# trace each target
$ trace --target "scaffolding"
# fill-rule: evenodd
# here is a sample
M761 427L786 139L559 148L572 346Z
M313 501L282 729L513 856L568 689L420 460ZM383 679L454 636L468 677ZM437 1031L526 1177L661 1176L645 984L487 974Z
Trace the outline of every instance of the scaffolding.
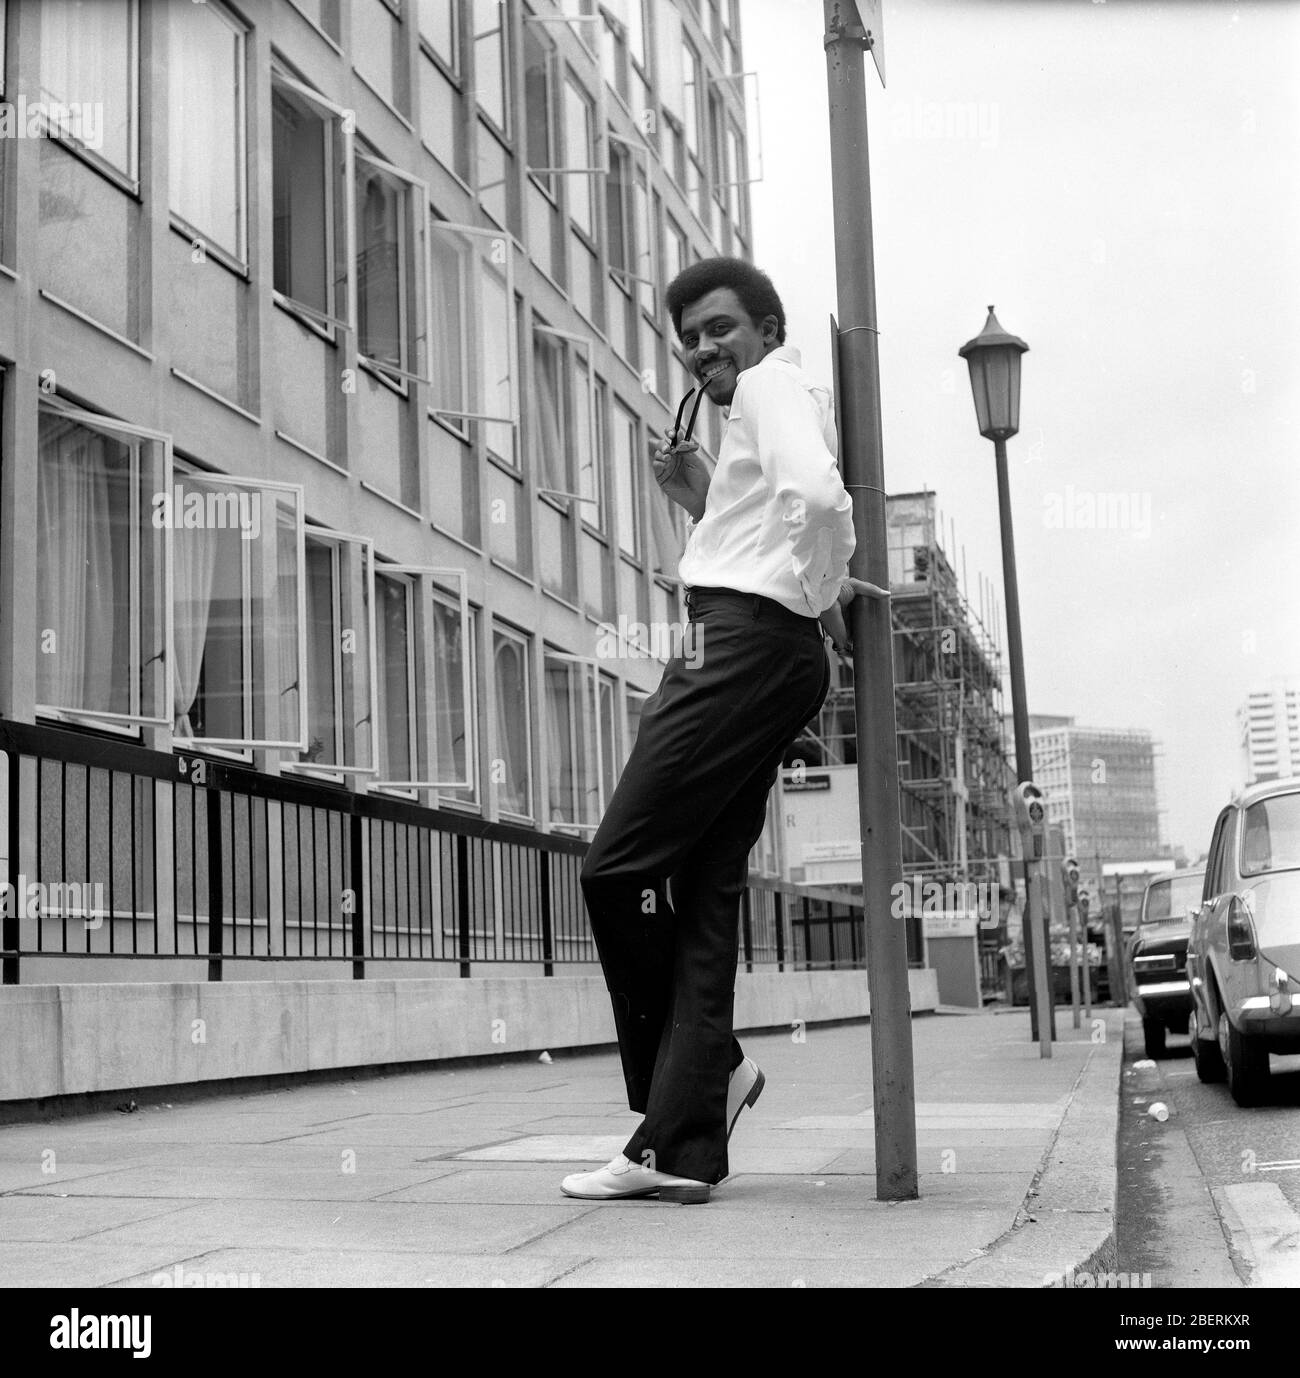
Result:
M887 497L888 550L893 626L893 649L904 878L998 884L1003 877L998 861L1011 855L1008 791L1015 779L1005 751L1002 704L1002 657L994 629L998 618L991 588L980 580L980 611L973 609L943 546L933 491ZM789 754L829 765L857 762L852 666L838 663L829 695L816 722Z

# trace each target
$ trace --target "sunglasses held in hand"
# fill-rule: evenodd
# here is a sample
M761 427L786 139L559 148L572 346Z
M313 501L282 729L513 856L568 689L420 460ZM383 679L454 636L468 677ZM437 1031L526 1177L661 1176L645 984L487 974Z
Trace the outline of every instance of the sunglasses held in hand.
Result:
M672 432L674 449L690 442L700 406L706 393L703 387L691 389L682 399L677 410L676 418ZM690 414L685 433L681 435L681 424L686 405L695 396L695 402Z

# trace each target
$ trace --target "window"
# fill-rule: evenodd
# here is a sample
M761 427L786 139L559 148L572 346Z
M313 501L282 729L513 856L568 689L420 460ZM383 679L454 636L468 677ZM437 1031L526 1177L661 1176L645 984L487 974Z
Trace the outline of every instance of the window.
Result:
M414 312L407 312L414 266L430 239L428 193L426 184L365 153L358 153L355 179L357 203L356 216L358 254L355 272L359 353L392 375L430 381L427 319L430 313L428 299L417 297Z
M590 470L592 459L593 382L591 368L591 341L587 337L554 329L536 320L534 324L534 349L533 444L541 480L538 490L560 500L567 511L572 496L573 470Z
M434 353L432 373L433 395L452 409L444 418L456 429L463 430L463 416L468 409L466 368L467 286L463 257L456 246L444 233L430 235L431 255L431 341Z
M682 47L682 61L684 97L682 114L684 133L688 149L694 156L700 153L700 126L699 113L701 94L700 60L692 44L684 39Z
M600 676L595 661L547 649L544 655L548 821L559 826L595 830L603 810L601 721L598 701Z
M621 401L616 400L613 410L613 452L619 546L623 552L635 558L640 554L640 530L637 497L636 458L639 453L637 418Z
M611 137L609 156L610 169L606 184L607 251L611 272L627 276L635 259L634 237L632 227L630 157L627 149Z
M647 289L650 295L649 306L653 310L653 286L650 280L649 246L652 238L646 189L649 176L648 151L626 143L611 133L609 137L609 175L605 180L606 232L609 269L617 294L612 297L607 323L611 343L621 356L636 365L653 367L653 356L643 357L639 351L638 300Z
M389 105L398 109L405 109L404 82L395 81L395 75L404 61L399 7L388 0L351 0L353 44L352 51L354 67L368 85Z
M496 757L491 778L495 787L497 804L501 812L528 817L532 816L531 763L531 712L527 641L521 636L498 626L494 632L493 653L496 712Z
M460 606L435 589L433 601L434 687L438 777L447 780L463 779L469 782L463 789L445 790L449 799L474 805L478 798L476 765L477 688L473 607L468 609L468 619L463 621Z
M607 390L604 381L596 378L593 399L593 441L578 469L578 493L584 500L580 511L584 522L602 532L605 527L605 482L604 478L605 430L605 419L607 408Z
M242 263L246 260L246 166L244 106L244 31L215 0L208 3L168 6L169 38L168 74L169 178L172 211L188 226Z
M46 0L40 7L40 72L41 100L62 107L48 116L51 132L79 149L88 150L134 184L138 174L138 13L136 0Z
M420 35L451 72L455 73L459 68L459 10L460 0L417 0L417 22Z
M430 226L435 263L441 264L435 276L435 334L443 350L456 347L445 329L443 312L452 299L452 285L459 283L459 299L467 308L464 322L473 336L466 336L465 353L459 360L446 360L435 369L431 412L442 417L482 422L487 450L513 467L517 467L515 434L518 420L517 335L512 253L507 238L498 232L437 221ZM473 361L472 369L465 368L466 358Z
M301 486L176 470L169 493L172 542L173 627L172 631L173 735L193 744L239 748L276 747L307 751L304 540Z
M67 408L43 405L39 411L36 532L36 694L38 710L99 718L128 725L169 723L166 680L167 550L170 527L154 520L151 495L159 492L171 468L171 447L167 436Z
M376 627L373 544L367 539L309 527L305 532L306 626L307 750L301 754L298 765L320 769L372 774L376 771L379 721L374 700Z
M293 0L293 4L319 28L337 43L340 36L340 30L338 0Z
M276 75L272 96L273 283L276 293L299 312L323 326L341 325L350 329L355 318L355 250L351 217L346 210L354 182L351 114L288 77Z
M623 759L624 765L633 748L638 734L642 711L649 694L628 686L626 690L625 705L626 731L626 743L627 749Z
M555 122L552 95L553 48L536 23L527 23L524 29L526 126L526 155L528 168L537 182L551 195L555 194L553 169L557 162L555 146Z
M466 143L462 106L460 71L460 0L419 0L418 21L420 38L419 86L421 136L424 142L441 162L460 176L466 175Z
M503 133L510 133L509 121L506 11L502 0L473 0L474 31L473 36L475 94L480 111Z
M375 573L377 674L376 685L379 735L378 752L378 773L385 780L408 780L417 775L414 757L414 734L412 728L412 708L416 695L413 652L412 603L413 584L405 577Z
M565 112L565 170L574 173L569 184L569 213L571 221L589 238L594 237L593 201L590 174L600 170L596 167L594 148L591 100L570 75L566 80L564 92Z
M684 541L677 514L681 510L659 492L652 492L649 501L653 543L652 570L657 577L669 582L678 582L678 565L683 549Z
M615 711L617 692L617 682L603 673L599 677L598 691L599 697L598 731L601 748L600 759L600 783L602 791L601 810L602 814L613 794L618 778L618 758Z
M471 672L471 661L464 648L469 645L470 614L465 570L456 568L392 565L380 566L384 579L407 578L420 581L429 608L433 635L433 694L421 687L422 676L410 675L411 693L406 702L405 753L391 752L380 774L403 765L405 773L380 780L380 788L457 790L474 788L473 726ZM395 684L391 701L381 698L382 715L395 742L402 743L404 730L394 716L401 701L401 686ZM447 594L442 585L455 585L457 594Z
M674 5L660 4L655 9L656 58L655 75L658 96L666 115L680 123L685 117L686 94L684 87L682 23L679 11Z

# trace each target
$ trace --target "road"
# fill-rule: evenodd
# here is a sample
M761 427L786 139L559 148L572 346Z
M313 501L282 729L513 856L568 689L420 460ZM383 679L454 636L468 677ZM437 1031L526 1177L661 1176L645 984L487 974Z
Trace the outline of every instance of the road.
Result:
M1153 1065L1145 1061L1140 1021L1131 1009L1125 1025L1125 1061L1121 1092L1117 1245L1120 1270L1150 1274L1152 1287L1195 1287L1300 1286L1300 1057L1273 1057L1270 1094L1265 1105L1248 1110L1235 1105L1223 1084L1205 1085L1198 1080L1186 1037L1170 1035L1167 1055ZM1149 1113L1157 1101L1167 1105L1170 1117L1162 1123Z

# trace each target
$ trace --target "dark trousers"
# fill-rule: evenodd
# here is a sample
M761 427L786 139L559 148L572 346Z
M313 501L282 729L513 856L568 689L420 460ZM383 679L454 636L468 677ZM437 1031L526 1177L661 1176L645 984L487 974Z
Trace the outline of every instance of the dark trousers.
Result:
M732 1032L740 901L747 880L749 855L763 828L767 798L786 750L823 704L831 675L819 623L756 595L701 589L688 593L689 621L681 654L669 661L658 689L644 704L636 744L584 861L581 883L613 1007L630 1108L646 1116L625 1150L627 1158L663 1172L716 1184L728 1174L725 1115L729 1074L743 1056Z

